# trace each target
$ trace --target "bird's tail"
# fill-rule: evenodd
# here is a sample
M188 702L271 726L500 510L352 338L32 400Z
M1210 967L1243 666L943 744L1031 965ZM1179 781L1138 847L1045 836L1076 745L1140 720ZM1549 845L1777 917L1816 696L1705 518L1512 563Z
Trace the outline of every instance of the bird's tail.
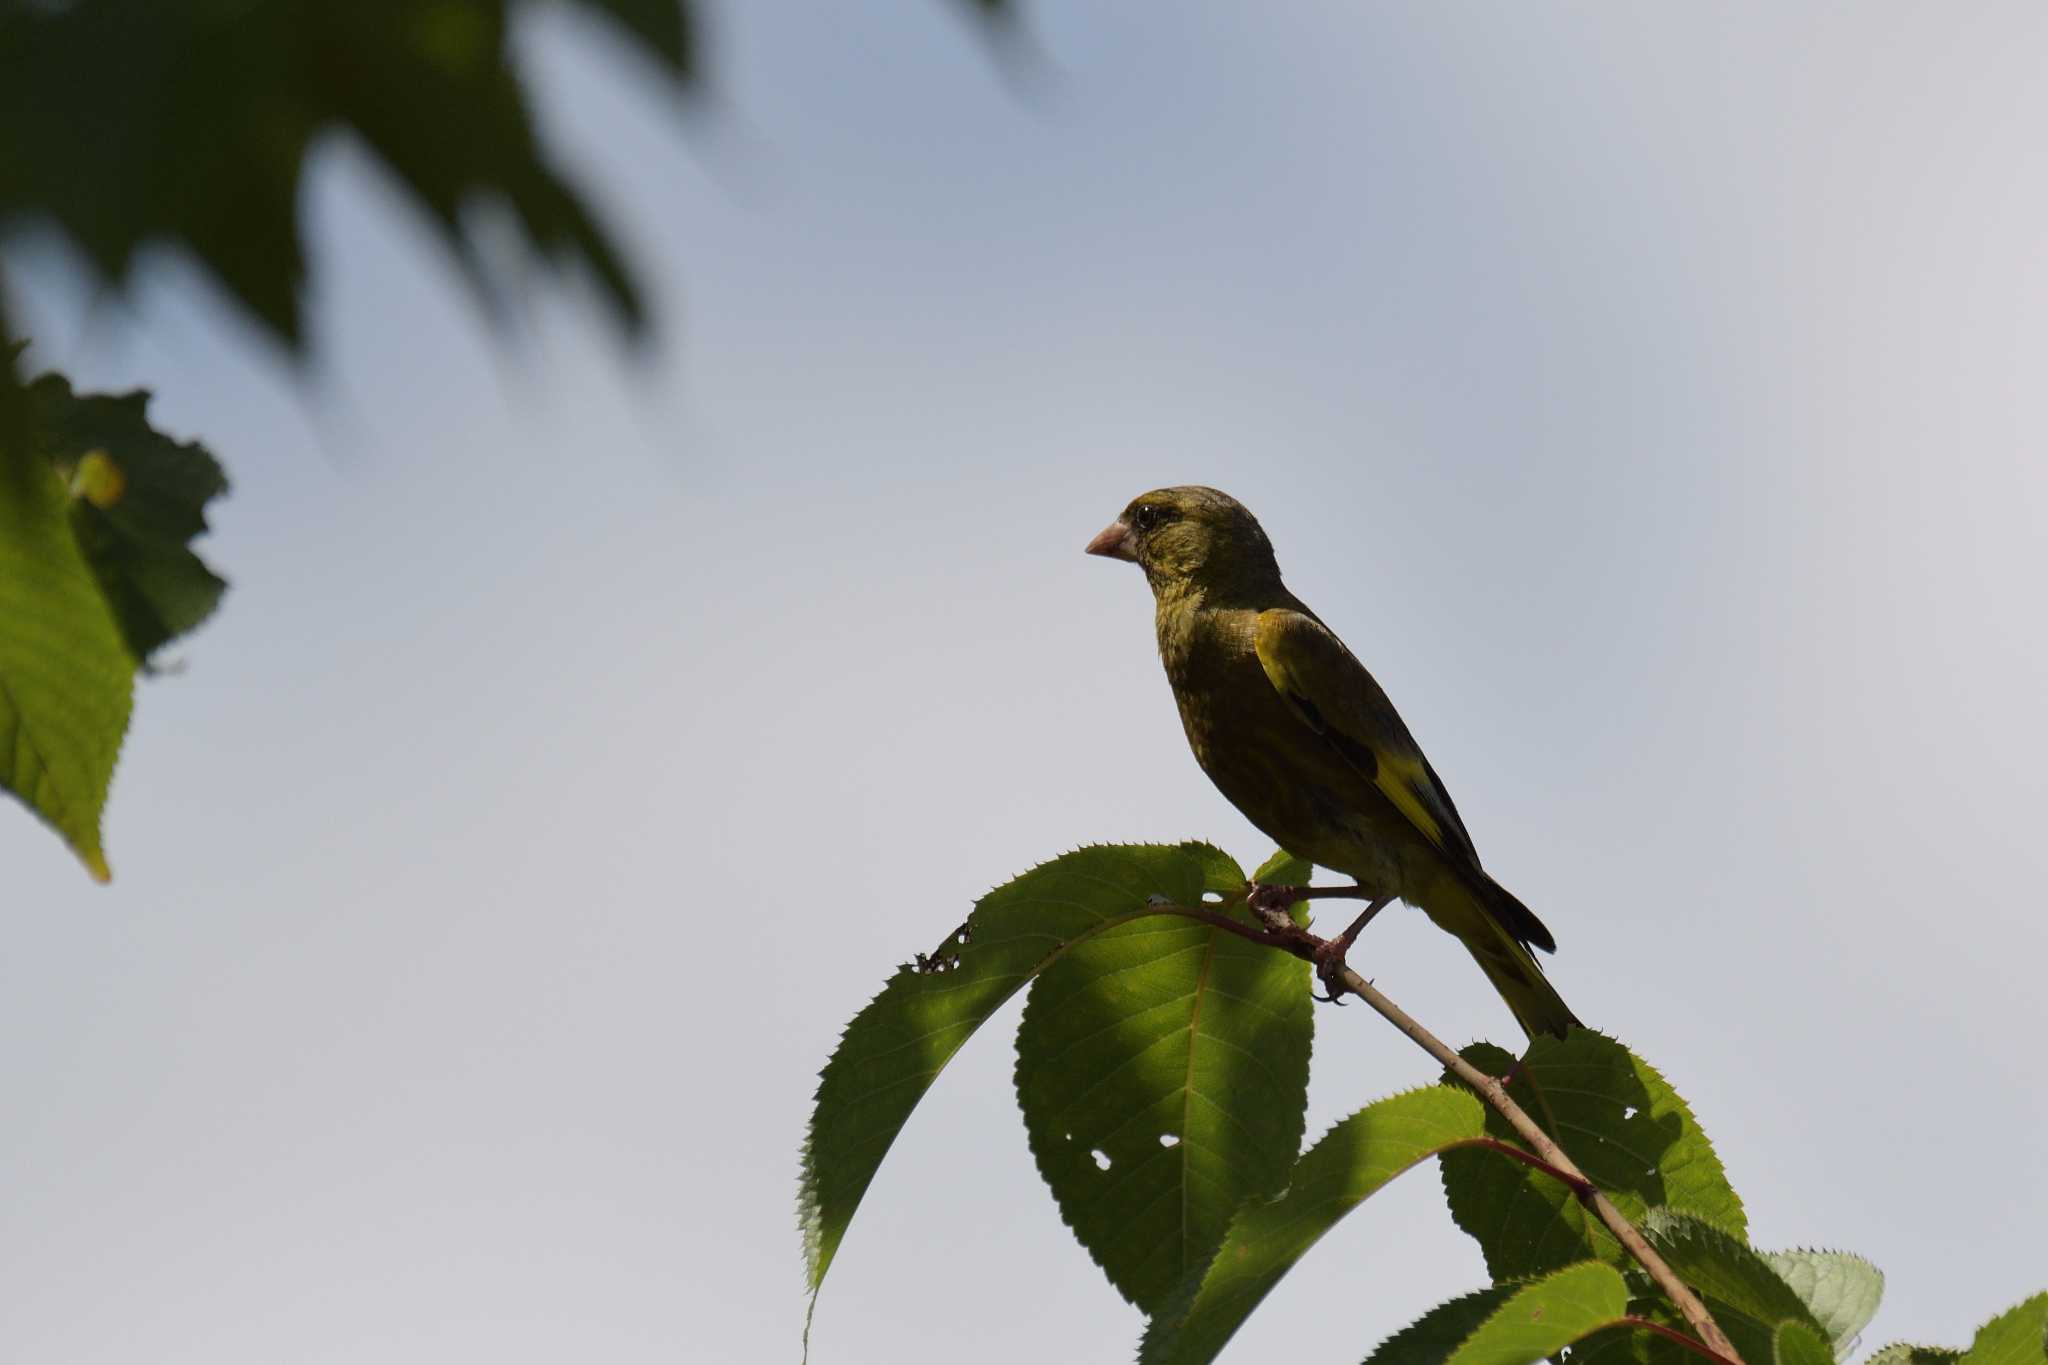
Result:
M1437 894L1425 908L1433 920L1461 940L1531 1039L1545 1034L1562 1037L1580 1022L1547 979L1528 945L1532 941L1550 946L1550 936L1535 916L1512 895L1481 872L1477 883L1447 876L1437 883Z

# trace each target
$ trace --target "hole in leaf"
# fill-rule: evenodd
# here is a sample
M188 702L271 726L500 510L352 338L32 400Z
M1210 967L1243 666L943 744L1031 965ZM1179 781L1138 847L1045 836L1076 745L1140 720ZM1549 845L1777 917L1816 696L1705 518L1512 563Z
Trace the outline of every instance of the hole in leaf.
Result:
M1213 905L1222 903L1224 899L1221 893L1214 891L1208 891L1203 894L1202 899L1203 903Z
M1093 1149L1090 1154L1100 1170L1109 1170L1112 1164L1110 1157L1100 1149Z
M1158 1140L1161 1146L1167 1148L1177 1147L1181 1140L1178 1134L1171 1133L1161 1133Z
M1626 1107L1622 1116L1625 1121L1633 1118L1639 1112L1637 1108L1631 1105Z

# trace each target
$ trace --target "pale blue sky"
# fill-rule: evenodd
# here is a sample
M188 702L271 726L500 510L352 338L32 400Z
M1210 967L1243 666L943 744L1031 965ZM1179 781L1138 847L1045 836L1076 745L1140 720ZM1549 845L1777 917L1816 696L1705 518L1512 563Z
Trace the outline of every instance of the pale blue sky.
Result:
M1165 481L1216 483L1262 515L1292 583L1377 671L1448 781L1490 867L1556 930L1553 978L1583 1016L1637 1045L1690 1099L1749 1205L1756 1242L1859 1250L1891 1277L1872 1338L1963 1342L1977 1320L2048 1284L2041 1066L2047 648L2038 630L2048 511L2048 162L2048 15L2036 5L1032 5L1048 72L1020 94L944 5L751 2L712 10L721 114L687 123L604 35L554 13L527 31L551 133L641 260L668 327L659 351L629 365L579 289L537 292L519 345L494 345L418 222L352 148L330 148L308 194L323 378L306 392L180 261L157 262L132 302L100 305L34 243L7 258L45 360L96 386L152 385L162 425L209 441L236 479L207 552L236 585L217 620L177 650L188 670L144 687L107 821L115 884L97 889L27 816L0 819L12 950L0 970L3 1358L77 1364L791 1359L803 1310L793 1188L811 1082L846 1018L986 887L1083 840L1212 838L1250 865L1268 849L1193 767L1153 656L1142 580L1079 549L1132 494ZM818 1361L1125 1360L1141 1325L1066 1235L1034 1172L1009 1090L1011 1010L968 1046L906 1131L853 1225L818 1308ZM1224 1357L1345 1361L1484 1272L1423 1171L1376 1199L1315 1250ZM1406 914L1375 924L1360 963L1449 1038L1512 1037L1513 1024L1453 941ZM1320 1016L1309 1130L1434 1073L1421 1055L1359 1010Z

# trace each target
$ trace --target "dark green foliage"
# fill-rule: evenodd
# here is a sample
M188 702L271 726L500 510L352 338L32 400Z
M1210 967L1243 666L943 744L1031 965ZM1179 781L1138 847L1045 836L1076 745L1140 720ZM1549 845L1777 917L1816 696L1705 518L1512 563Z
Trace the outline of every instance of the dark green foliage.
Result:
M1070 1228L1123 1295L1152 1312L1189 1275L1205 1267L1240 1204L1281 1190L1301 1144L1312 1031L1307 964L1198 921L1156 915L1114 927L1075 945L1034 980L1017 1036L1016 1087L1034 1157ZM1263 868L1258 879L1305 883L1312 869L1297 865ZM1229 912L1249 927L1254 923L1239 901Z
M1695 1365L1702 1357L1686 1318L1561 1180L1498 1149L1524 1147L1511 1126L1454 1079L1376 1101L1336 1125L1298 1159L1312 1018L1305 1005L1311 977L1300 960L1165 908L1202 906L1246 926L1243 873L1213 847L1091 846L1048 863L985 896L930 970L903 969L849 1027L823 1075L804 1153L800 1211L813 1296L878 1165L924 1091L969 1034L1021 986L1032 992L1018 1035L1018 1093L1033 1151L1067 1222L1116 1288L1149 1314L1139 1365L1207 1365L1252 1312L1329 1228L1403 1171L1438 1155L1452 1218L1478 1241L1496 1283L1434 1309L1374 1351L1367 1365ZM1472 1044L1464 1058L1494 1076L1514 1071L1511 1095L1640 1229L1679 1278L1704 1301L1747 1365L1833 1365L1877 1310L1884 1277L1865 1259L1835 1251L1757 1252L1745 1243L1745 1210L1686 1105L1657 1071L1610 1037L1579 1029L1566 1039L1539 1038L1521 1062L1491 1044ZM2047 1365L2048 1293L1987 1323L1967 1353L1901 1345L1879 1352L1868 1365ZM1278 853L1253 878L1261 884L1304 884L1311 869Z
M895 1136L946 1062L991 1013L1031 980L1081 943L1147 916L1150 897L1196 906L1205 892L1243 893L1244 875L1229 858L1206 844L1092 847L1066 854L988 893L976 904L958 938L947 941L928 970L901 967L885 988L849 1025L821 1077L803 1156L799 1204L810 1286L820 1285L857 1206Z
M540 146L509 40L513 0L192 0L79 0L63 6L7 5L0 17L0 218L52 221L108 280L122 282L142 248L156 242L189 250L273 334L295 348L302 340L301 290L307 273L299 211L306 157L326 134L347 133L369 150L428 215L485 301L498 300L518 277L518 268L496 268L470 233L464 213L482 203L502 206L536 255L589 270L629 333L641 330L646 310L628 267L584 200ZM687 83L695 70L687 11L675 0L582 0L650 54L673 81Z
M1741 1201L1729 1185L1718 1158L1685 1104L1659 1073L1614 1040L1589 1030L1576 1030L1568 1039L1538 1038L1524 1059L1509 1092L1628 1216L1636 1219L1651 1206L1666 1205L1698 1214L1739 1235L1746 1225ZM1479 1242L1496 1280L1538 1275L1591 1256L1619 1264L1625 1257L1619 1245L1559 1182L1546 1175L1478 1151L1448 1153L1441 1164L1444 1186L1455 1221ZM1517 1064L1511 1055L1489 1044L1474 1044L1461 1054L1483 1071L1502 1076ZM1498 1114L1489 1114L1488 1131L1503 1141L1520 1141Z
M178 443L147 425L145 394L79 395L59 376L45 375L18 393L23 441L0 451L0 788L10 791L58 831L98 880L110 876L100 837L101 813L130 712L133 675L162 644L199 624L212 610L225 585L188 547L205 529L205 504L226 489L218 464L199 446Z
M1819 1330L1801 1322L1787 1321L1778 1328L1769 1343L1770 1358L1777 1365L1834 1365L1835 1357L1826 1339ZM1745 1352L1745 1358L1756 1359Z
M1524 1365L1542 1359L1618 1319L1626 1311L1627 1289L1619 1272L1602 1262L1581 1262L1534 1281L1502 1283L1443 1304L1383 1343L1368 1359L1367 1365Z
M191 551L189 542L206 531L205 505L228 490L226 476L211 455L197 444L178 442L150 427L145 416L150 395L142 391L121 395L74 395L64 377L46 373L28 388L37 444L74 495L68 504L73 530L117 619L130 654L143 665L161 645L201 624L217 605L226 584Z
M1653 1209L1640 1220L1645 1236L1683 1280L1700 1294L1746 1360L1769 1359L1778 1329L1785 1323L1797 1323L1825 1341L1828 1335L1803 1301L1762 1256L1738 1238L1693 1215L1666 1209Z
M1485 1129L1481 1103L1468 1092L1440 1084L1379 1100L1338 1123L1302 1156L1287 1179L1285 1195L1271 1202L1250 1202L1239 1212L1214 1260L1153 1317L1139 1354L1143 1365L1191 1365L1212 1359L1274 1286L1332 1226L1396 1176L1431 1156L1479 1138Z

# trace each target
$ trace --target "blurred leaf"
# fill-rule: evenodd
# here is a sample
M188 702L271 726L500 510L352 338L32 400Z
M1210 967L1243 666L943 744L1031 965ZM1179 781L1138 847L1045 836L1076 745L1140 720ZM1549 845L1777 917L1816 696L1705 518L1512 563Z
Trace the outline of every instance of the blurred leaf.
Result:
M1721 1229L1691 1214L1660 1208L1649 1211L1640 1221L1642 1232L1673 1270L1705 1300L1709 1309L1746 1360L1770 1359L1779 1325L1793 1321L1811 1329L1823 1341L1827 1334L1800 1297L1763 1256Z
M1803 1323L1789 1320L1778 1327L1772 1342L1772 1358L1776 1365L1835 1365L1834 1353L1820 1331Z
M135 666L99 584L73 534L66 484L48 463L20 445L0 447L0 784L54 828L100 882L110 878L99 829L107 790L129 718Z
M1903 1343L1896 1343L1883 1348L1868 1358L1864 1365L1950 1365L1962 1359L1962 1353L1954 1349L1919 1346Z
M1227 1237L1205 1271L1191 1277L1168 1307L1158 1312L1148 1326L1140 1352L1141 1365L1197 1365L1212 1360L1273 1287L1332 1226L1397 1175L1430 1156L1480 1137L1484 1130L1483 1104L1466 1090L1438 1085L1381 1099L1338 1123L1296 1162L1280 1198L1246 1205L1232 1222Z
M1796 1292L1812 1314L1829 1335L1836 1350L1846 1349L1874 1317L1882 1298L1884 1279L1882 1272L1868 1260L1849 1253L1801 1249L1767 1254L1765 1259L1782 1280Z
M1498 1285L1445 1303L1383 1343L1366 1365L1532 1365L1623 1316L1627 1306L1627 1290L1619 1272L1600 1262L1581 1262L1533 1282Z
M1970 1347L1961 1358L1962 1365L2041 1365L2048 1356L2048 1291L2036 1295L1991 1320L1978 1330Z
M48 373L35 380L29 390L36 440L72 493L70 515L75 536L113 610L129 652L140 666L164 643L198 626L215 608L226 585L187 547L190 540L206 530L205 504L227 490L227 480L214 458L199 445L177 442L150 427L145 415L149 395L142 390L124 395L75 395L64 377Z
M336 130L356 136L426 212L487 304L495 306L519 279L524 265L493 258L465 224L466 211L482 203L503 207L535 255L589 269L628 331L640 331L643 303L615 246L539 145L509 38L511 0L208 0L78 0L63 5L7 5L0 16L0 219L52 220L104 277L123 283L141 249L156 242L187 249L266 327L294 348L301 341L305 260L299 213L306 156L321 136ZM638 0L582 0L642 44L679 83L692 74L689 32L681 4Z
M621 27L630 39L636 41L680 82L689 82L701 74L698 67L698 41L688 5L680 0L578 0L587 8L602 15Z
M898 1132L937 1075L967 1038L1014 993L1081 943L1148 914L1147 899L1156 896L1194 906L1206 890L1229 894L1243 891L1244 874L1226 855L1202 843L1175 845L1085 847L1044 864L980 898L957 938L933 957L931 970L903 967L849 1025L822 1074L803 1151L799 1209L810 1286L814 1297L865 1191Z
M1070 1228L1121 1294L1151 1312L1188 1276L1205 1267L1239 1206L1252 1196L1278 1193L1301 1147L1313 1026L1308 963L1200 922L1155 916L1104 931L1073 947L1033 982L1017 1036L1017 1094L1034 1158ZM1287 885L1305 883L1313 869L1289 859L1261 870ZM1255 926L1241 899L1215 908Z
M1540 1038L1533 1043L1509 1092L1629 1218L1638 1219L1651 1206L1666 1205L1698 1214L1740 1235L1746 1226L1741 1202L1727 1182L1719 1160L1685 1104L1662 1076L1616 1041L1592 1030L1575 1030L1568 1039ZM1626 1253L1556 1179L1482 1151L1446 1152L1440 1166L1453 1218L1479 1242L1493 1278L1505 1281L1549 1272L1590 1256L1620 1264ZM1480 1042L1461 1054L1488 1074L1506 1075L1516 1061L1500 1048ZM1488 1112L1488 1131L1503 1141L1522 1143L1500 1115Z

